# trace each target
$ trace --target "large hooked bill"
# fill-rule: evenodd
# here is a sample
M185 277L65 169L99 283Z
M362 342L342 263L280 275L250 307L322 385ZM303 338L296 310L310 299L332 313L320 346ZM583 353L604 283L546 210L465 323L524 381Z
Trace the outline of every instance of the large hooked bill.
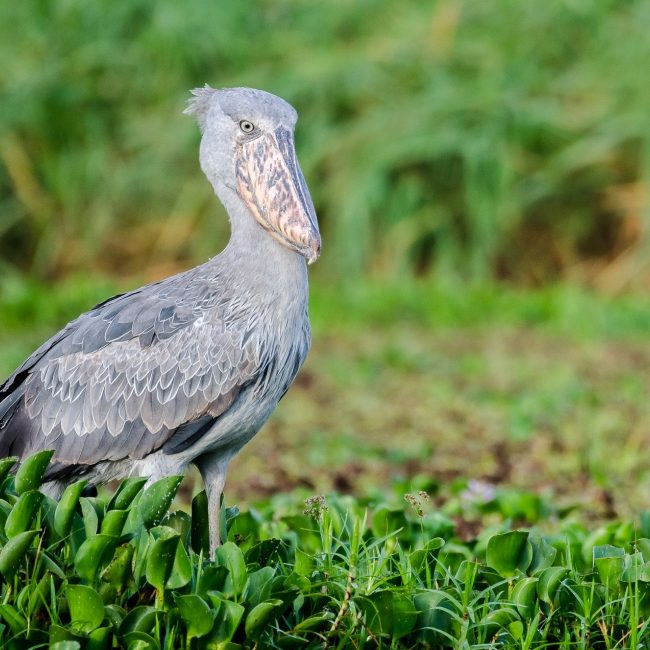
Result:
M281 243L304 256L311 265L320 255L321 241L315 209L296 157L292 131L278 126L273 135L266 133L240 145L236 165L237 191L262 227Z

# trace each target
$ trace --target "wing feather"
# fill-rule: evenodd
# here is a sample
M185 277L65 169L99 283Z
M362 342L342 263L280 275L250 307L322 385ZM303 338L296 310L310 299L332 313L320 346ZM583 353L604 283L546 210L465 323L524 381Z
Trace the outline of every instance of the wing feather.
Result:
M181 446L204 430L206 419L201 426L185 426L207 417L213 420L230 407L243 387L254 379L262 364L247 328L253 317L242 318L242 306L211 291L189 273L109 300L72 322L35 352L0 388L0 452L28 454L40 449L54 448L57 471L68 465L92 465L105 460L141 458L169 443L166 449L175 449L175 432L180 431Z

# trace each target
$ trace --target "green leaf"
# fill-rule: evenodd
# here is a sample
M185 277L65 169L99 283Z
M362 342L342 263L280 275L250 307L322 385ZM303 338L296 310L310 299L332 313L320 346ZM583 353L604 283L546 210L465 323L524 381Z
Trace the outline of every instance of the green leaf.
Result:
M149 549L148 556L146 562L146 578L148 582L161 592L165 589L168 580L171 575L180 538L176 533L175 535L168 538L163 538L155 540Z
M206 567L203 570L198 581L197 589L196 590L198 594L205 598L209 591L214 591L223 592L225 583L228 576L228 570L223 566L216 566L212 565Z
M4 546L0 552L0 571L7 581L11 580L26 558L27 551L38 533L38 531L26 531L11 538Z
M113 631L113 627L108 626L99 628L91 632L85 646L85 650L107 650L111 647L110 643Z
M364 614L365 623L373 634L380 635L390 635L392 631L393 620L393 591L387 589L376 591L368 596L355 598L355 602L359 605Z
M435 537L428 542L425 547L411 552L409 556L410 563L415 572L421 572L428 564L432 576L435 565L437 552L445 545L445 540L439 537Z
M108 510L116 509L119 510L127 510L135 498L141 491L148 479L141 477L131 477L122 481L117 490L108 504Z
M44 570L48 571L54 575L62 580L66 579L66 575L63 570L48 553L48 552L40 548L39 555L39 560L42 565ZM63 560L59 560L62 564L63 564Z
M99 525L99 518L94 503L88 498L82 496L79 500L82 512L82 517L87 539L97 534Z
M538 576L537 591L539 599L547 603L553 604L555 596L563 580L569 572L569 569L565 567L554 566L543 570Z
M127 650L160 650L160 645L152 636L144 632L138 631L128 633L124 636L124 640Z
M207 496L205 490L198 493L192 500L191 535L191 545L194 552L198 554L203 552L204 556L208 555L210 550L209 545L209 520Z
M49 646L50 650L81 650L81 645L78 641L74 640L63 640L52 644Z
M67 537L70 533L77 505L85 487L89 482L86 480L81 480L66 487L56 507L54 518L54 527L57 533L62 537Z
M21 463L16 473L15 480L15 491L20 495L31 490L37 490L40 486L47 467L54 453L52 450L46 450L34 454Z
M382 537L408 527L408 522L402 508L392 508L385 505L380 505L374 511L372 518L372 529L374 534L378 537Z
M214 604L219 604L219 610L216 619L215 628L210 636L210 640L214 640L220 643L223 643L231 641L239 626L245 612L245 608L243 606L228 600L217 599Z
M102 576L102 580L106 582L116 589L117 593L121 593L126 587L132 576L132 561L135 550L133 544L125 544L117 548L111 561L105 570Z
M77 573L89 584L94 585L98 574L108 566L112 559L117 546L118 538L116 537L102 534L98 534L84 541L74 556L74 563Z
M552 566L557 554L557 549L546 541L544 538L538 537L534 538L529 535L529 540L532 546L533 554L528 570L531 574L535 572L546 568Z
M513 590L511 601L515 606L522 618L528 618L532 617L537 597L537 588L538 578L534 577L527 577L518 581Z
M456 609L448 595L442 591L428 590L415 594L414 599L414 604L418 614L415 628L418 632L418 639L435 647L435 643L441 645L451 635L453 619L456 615Z
M30 590L27 612L30 617L44 606L48 606L48 601L53 585L53 581L52 574L46 571L37 584L37 585Z
M334 612L327 612L321 615L315 615L307 618L297 623L293 629L293 633L300 634L309 631L315 631L327 626L330 626L335 617Z
M7 624L14 635L18 636L23 634L27 627L27 622L23 615L19 613L15 607L9 604L0 604L0 616Z
M217 612L211 609L203 599L197 595L193 594L189 594L175 597L175 602L181 617L185 623L189 640L196 637L201 637L209 633L213 626L215 618Z
M530 564L533 556L532 546L528 540L529 533L525 531L511 531L494 535L488 540L486 558L487 565L494 569L503 577L513 577L519 572L525 572Z
M182 541L179 536L179 542L177 546L171 573L167 581L167 588L172 589L178 589L188 584L192 578L192 566L189 557Z
M123 619L119 627L119 635L125 637L128 633L139 632L150 633L156 625L158 621L163 619L165 614L162 610L158 610L151 606L137 606L128 613Z
M412 599L404 594L395 591L393 598L392 629L392 635L393 639L399 639L409 634L413 629L416 623L418 616L418 612L415 607Z
M261 567L265 567L276 559L278 550L281 544L281 540L274 538L269 538L261 541L252 546L245 554L245 559L247 564L257 564Z
M95 590L89 587L81 585L68 585L65 590L66 597L68 602L73 629L82 633L88 634L99 627L104 619L104 606L101 598Z
M150 528L158 524L162 520L170 506L183 479L183 476L170 476L159 480L148 487L143 493L137 505L139 511L146 528Z
M300 575L310 577L315 569L316 564L313 555L304 552L297 547L295 548L295 561L294 571Z
M123 528L129 513L129 510L123 510L113 509L106 512L100 528L102 534L110 535L118 537L121 536Z
M271 592L272 582L275 575L275 568L267 566L249 574L247 583L244 591L243 600L251 605L255 606L263 601L268 600Z
M602 545L593 547L594 565L598 572L601 582L610 590L619 588L619 584L625 567L625 553L624 549L609 545Z
M650 563L646 562L645 561L641 552L637 552L630 555L625 555L625 568L622 576L621 577L621 581L630 583L639 582L650 582Z
M178 510L180 511L171 512L166 515L161 522L161 524L174 530L180 535L182 543L187 544L190 536L191 526L192 524L190 515L188 513Z
M228 569L229 574L224 587L224 592L228 597L235 598L241 595L246 585L247 579L247 570L243 554L240 548L232 542L227 542L217 549L216 558L217 562Z
M494 635L500 630L508 626L519 618L516 610L510 607L502 607L490 612L480 621L480 625L487 627L487 633L488 637L492 637Z
M22 493L13 507L5 523L5 533L8 538L14 537L20 533L24 532L31 528L31 525L39 510L44 498L43 494L36 490L32 490Z
M16 457L8 457L0 460L0 486L2 485L9 473L12 468L19 459Z
M638 551L642 553L645 562L650 562L650 539L646 538L641 538L636 540L635 545ZM650 515L650 511L643 514ZM650 522L648 524L650 527Z
M246 618L245 625L245 629L246 637L257 641L268 623L273 617L277 610L284 605L283 601L278 599L271 599L257 605L251 610Z

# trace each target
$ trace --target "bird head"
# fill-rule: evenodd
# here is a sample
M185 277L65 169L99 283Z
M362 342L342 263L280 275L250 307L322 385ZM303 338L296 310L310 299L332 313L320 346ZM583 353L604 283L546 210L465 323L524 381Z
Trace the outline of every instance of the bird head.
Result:
M194 90L185 113L195 115L202 133L200 158L203 171L216 186L223 185L236 193L260 226L284 246L301 254L312 264L320 254L321 242L316 213L295 153L294 134L297 113L289 104L280 98L264 91L247 88L214 89L207 86Z

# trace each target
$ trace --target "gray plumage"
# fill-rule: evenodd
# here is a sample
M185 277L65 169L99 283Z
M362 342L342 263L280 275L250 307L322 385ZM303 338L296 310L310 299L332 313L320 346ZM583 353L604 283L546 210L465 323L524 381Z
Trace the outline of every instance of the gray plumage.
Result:
M200 164L229 213L233 233L226 249L207 263L157 283L112 298L74 320L31 355L0 388L0 455L24 457L40 449L56 451L47 478L62 485L68 477L83 475L96 482L138 474L156 478L183 471L189 462L196 462L203 476L210 499L212 546L219 544L218 509L228 461L261 427L291 383L308 353L310 342L306 259L313 261L320 252L320 238L311 200L295 157L292 135L296 112L278 97L250 89L205 89L197 90L187 112L196 114L202 133Z

